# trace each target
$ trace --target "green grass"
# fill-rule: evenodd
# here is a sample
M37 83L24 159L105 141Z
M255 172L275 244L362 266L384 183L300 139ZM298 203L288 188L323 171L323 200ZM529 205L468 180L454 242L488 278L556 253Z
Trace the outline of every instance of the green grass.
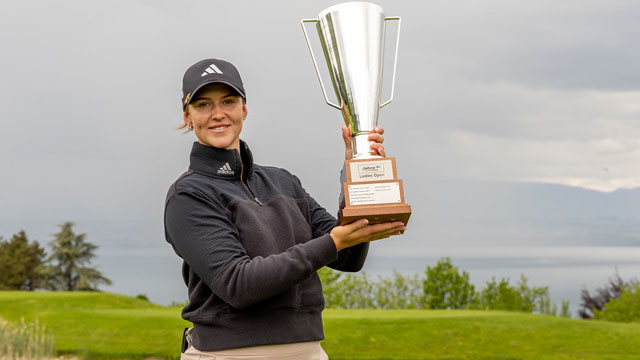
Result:
M347 359L615 359L640 359L640 322L632 324L577 320L519 313L486 311L378 310L326 310L324 314L326 339L322 344L332 360ZM36 319L53 331L58 354L73 353L89 358L140 359L149 357L178 358L182 329L189 324L180 318L180 309L158 306L145 301L115 294L91 293L0 292L0 317L16 322L22 317L29 321Z
M146 301L115 294L82 292L0 292L0 316L10 321L19 321L22 316L28 321L38 318L40 322L53 332L56 351L60 354L72 353L91 358L125 358L138 359L149 357L178 358L181 343L182 329L190 324L180 318L180 308L169 308L156 305Z
M640 323L628 324L562 318L521 313L489 311L395 310L325 310L326 340L322 343L332 360L343 359L592 359L640 359Z

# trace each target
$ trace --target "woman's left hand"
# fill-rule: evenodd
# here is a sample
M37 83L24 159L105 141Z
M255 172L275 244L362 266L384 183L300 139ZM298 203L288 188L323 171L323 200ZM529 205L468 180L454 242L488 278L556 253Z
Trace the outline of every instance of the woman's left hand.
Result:
M368 135L368 140L372 142L371 147L370 145L371 154L386 157L386 152L383 145L384 138L383 134L385 129L381 126L376 126L372 133ZM350 161L353 157L353 152L351 139L352 131L351 125L348 127L342 124L342 134L345 145L345 159Z

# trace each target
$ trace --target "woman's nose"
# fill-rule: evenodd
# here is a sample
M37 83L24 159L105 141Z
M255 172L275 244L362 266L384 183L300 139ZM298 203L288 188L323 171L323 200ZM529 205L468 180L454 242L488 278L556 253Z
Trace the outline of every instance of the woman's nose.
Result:
M212 117L216 119L224 117L224 114L221 107L219 105L215 105L212 110Z

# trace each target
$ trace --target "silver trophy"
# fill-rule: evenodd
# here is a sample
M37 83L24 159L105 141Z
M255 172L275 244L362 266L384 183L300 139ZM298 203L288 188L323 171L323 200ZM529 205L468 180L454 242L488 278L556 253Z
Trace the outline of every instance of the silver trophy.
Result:
M382 8L375 4L363 2L350 2L332 6L320 12L317 19L302 19L302 26L315 69L327 104L342 111L346 126L351 125L353 132L352 140L354 159L361 159L378 157L370 154L370 143L367 137L377 125L379 109L392 102L395 77L400 29L400 17L386 17ZM390 99L381 104L382 75L384 52L385 23L390 20L398 20L398 26L395 56ZM328 98L305 27L306 22L315 22L336 95L341 104L332 103Z
M371 154L368 136L377 125L379 109L392 102L399 40L400 24L400 17L386 17L382 8L375 4L363 2L351 2L336 5L323 10L316 19L303 19L301 23L317 75L327 104L340 110L347 126L351 125L353 133L352 138L353 159L345 161L347 181L344 185L345 195L345 207L341 209L340 222L344 224L362 218L367 218L371 224L397 220L407 223L411 212L411 207L405 203L402 181L398 179L395 158L384 158ZM388 20L398 20L398 37L396 41L394 68L390 99L384 102L380 100L382 90L385 26ZM335 92L340 104L332 103L328 98L305 26L309 22L315 22Z

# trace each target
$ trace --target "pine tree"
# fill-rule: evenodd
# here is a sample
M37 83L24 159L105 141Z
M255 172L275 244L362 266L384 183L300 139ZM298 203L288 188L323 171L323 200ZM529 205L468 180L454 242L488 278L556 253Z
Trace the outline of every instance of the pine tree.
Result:
M0 289L9 290L33 290L39 286L41 277L41 273L45 252L39 245L37 241L30 243L25 232L22 229L18 234L14 234L10 240L5 241L0 238Z
M76 235L73 230L74 223L70 222L66 222L60 225L60 231L54 235L55 239L50 242L52 252L50 257L47 259L48 265L46 269L48 287L53 290L74 291L96 291L99 284L111 285L111 281L95 268L88 265L95 256L94 252L99 247L85 240L87 234L80 234Z

